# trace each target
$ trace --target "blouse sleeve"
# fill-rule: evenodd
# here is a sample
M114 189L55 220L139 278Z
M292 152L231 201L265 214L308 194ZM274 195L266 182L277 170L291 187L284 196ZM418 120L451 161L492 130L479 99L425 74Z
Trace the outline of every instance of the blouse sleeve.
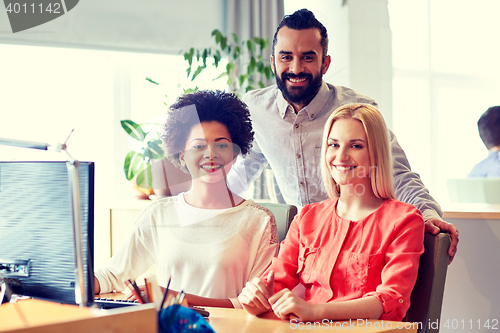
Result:
M95 272L95 276L98 280L100 285L100 293L106 293L115 290L122 291L126 288L124 281L128 279L134 280L149 269L155 262L152 249L148 248L154 243L152 239L153 237L154 224L151 215L146 213L147 210L140 214L128 236L117 253L106 263L104 267Z
M255 277L260 277L262 274L270 264L273 257L277 255L278 249L278 232L274 215L268 215L268 222L265 231L262 236L260 242L258 251L252 268L249 277L249 281Z
M274 293L286 288L293 289L299 282L299 277L297 273L298 269L298 262L300 233L299 229L300 217L300 212L293 220L287 233L285 238L280 246L279 252L277 257L273 258L271 265L268 268L261 276L262 280L267 283L267 276L269 271L273 270L275 274L275 278Z
M403 319L410 305L410 298L413 287L416 281L418 271L419 259L424 250L423 242L424 234L424 222L421 213L416 209L409 211L401 216L394 228L394 238L388 247L385 254L385 264L381 274L381 283L374 292L367 293L362 297L373 296L382 302L384 312L380 319L387 320L394 320L399 321Z

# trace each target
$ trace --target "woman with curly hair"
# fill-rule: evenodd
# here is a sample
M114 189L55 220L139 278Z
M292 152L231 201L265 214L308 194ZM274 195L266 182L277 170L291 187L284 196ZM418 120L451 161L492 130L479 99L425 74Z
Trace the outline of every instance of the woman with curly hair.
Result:
M233 94L217 91L199 91L181 96L170 108L161 136L166 154L172 163L191 175L192 187L187 192L158 200L142 212L136 221L128 240L116 255L111 258L106 267L96 272L96 293L125 289L124 280L136 278L156 263L159 276L159 284L164 287L171 276L170 291L186 291L188 303L194 305L229 307L240 307L237 297L247 281L262 274L270 263L278 248L278 234L274 217L270 211L250 200L246 200L228 190L226 176L239 153L245 156L249 151L254 137L247 107Z

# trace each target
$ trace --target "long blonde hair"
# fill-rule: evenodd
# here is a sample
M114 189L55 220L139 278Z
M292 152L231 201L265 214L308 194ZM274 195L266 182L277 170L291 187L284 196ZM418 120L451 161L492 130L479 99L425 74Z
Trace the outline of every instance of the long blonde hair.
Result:
M361 122L363 126L367 136L370 165L369 175L373 192L376 197L386 199L395 199L391 152L389 146L389 140L388 131L382 115L375 106L368 104L351 103L342 106L335 110L330 116L325 124L322 141L321 156L321 169L324 185L330 198L332 198L340 196L340 187L331 176L326 159L326 154L328 146L328 138L332 127L335 121L339 119L355 119Z

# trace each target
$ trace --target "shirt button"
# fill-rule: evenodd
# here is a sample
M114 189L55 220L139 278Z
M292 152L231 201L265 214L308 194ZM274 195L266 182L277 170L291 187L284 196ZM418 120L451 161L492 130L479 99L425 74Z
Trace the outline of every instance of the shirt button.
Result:
M296 154L297 158L301 158L301 154L297 154L297 156Z
M298 184L302 187L305 185L303 184L305 183L301 182Z
M404 302L403 299L399 299L399 303L403 303Z
M370 268L370 264L369 263L367 267Z

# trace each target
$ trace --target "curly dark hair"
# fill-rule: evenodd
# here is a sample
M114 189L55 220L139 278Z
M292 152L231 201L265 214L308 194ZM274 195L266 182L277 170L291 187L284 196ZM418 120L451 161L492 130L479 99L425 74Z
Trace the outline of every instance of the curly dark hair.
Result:
M275 55L275 46L277 42L277 36L280 29L285 26L291 29L298 30L303 30L313 28L315 28L319 30L321 37L320 43L323 50L323 54L322 58L324 63L328 50L328 39L327 30L323 24L317 20L313 13L306 9L300 9L290 15L285 15L279 25L274 35L273 42L272 54Z
M203 90L183 95L177 98L176 102L171 106L167 114L167 119L161 134L164 149L167 157L172 163L186 172L188 172L186 167L181 166L179 158L179 152L184 150L187 139L193 126L202 122L207 122L216 121L226 126L230 135L237 153L241 150L242 155L246 155L250 151L254 137L248 107L234 94L221 91Z

